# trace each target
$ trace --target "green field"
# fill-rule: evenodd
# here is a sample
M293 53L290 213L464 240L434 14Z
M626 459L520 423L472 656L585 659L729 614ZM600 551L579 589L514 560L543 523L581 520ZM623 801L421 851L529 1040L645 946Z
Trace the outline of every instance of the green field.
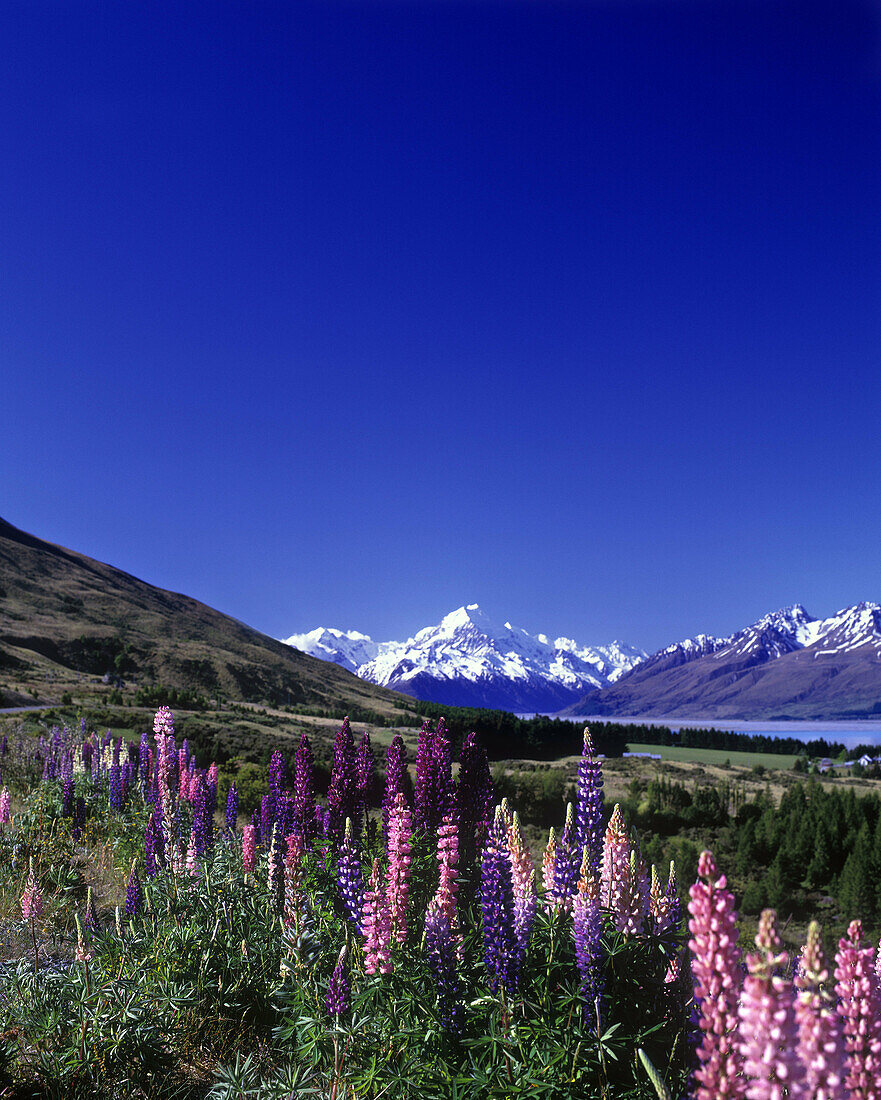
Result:
M679 747L654 745L628 742L628 751L660 754L663 760L719 765L726 763L750 768L759 765L770 770L790 770L797 759L794 755Z

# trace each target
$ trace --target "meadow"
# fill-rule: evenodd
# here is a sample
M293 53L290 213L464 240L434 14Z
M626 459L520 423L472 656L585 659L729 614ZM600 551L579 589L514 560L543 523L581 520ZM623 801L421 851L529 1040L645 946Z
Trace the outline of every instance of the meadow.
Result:
M390 736L380 769L368 733L356 739L348 719L337 732L326 793L316 792L314 758L308 735L301 734L290 760L276 750L265 772L264 792L250 815L240 816L238 790L216 764L201 768L185 739L178 744L172 712L160 707L150 733L131 743L81 726L0 741L0 927L0 1075L8 1097L254 1098L311 1097L592 1097L627 1100L803 1095L870 1100L878 1097L881 1002L876 953L855 919L827 962L819 927L812 923L797 966L783 949L774 911L762 912L753 947L739 947L733 895L708 850L698 860L696 881L686 893L673 868L650 868L622 811L604 804L602 764L586 734L572 802L536 860L524 841L516 806L496 799L486 754L473 734L464 739L456 770L444 722L423 724L412 760L401 737ZM662 813L677 790L663 787L648 803Z
M759 766L769 770L791 770L798 757L794 755L691 747L679 746L667 746L632 742L628 744L629 752L658 754L665 761L717 765L731 765L750 768Z

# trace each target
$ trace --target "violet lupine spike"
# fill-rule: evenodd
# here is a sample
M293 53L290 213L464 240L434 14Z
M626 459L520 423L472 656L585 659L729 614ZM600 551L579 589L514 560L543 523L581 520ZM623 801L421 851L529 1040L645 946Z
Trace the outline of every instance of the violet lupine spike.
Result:
M227 797L226 810L226 825L228 832L231 837L235 835L238 813L238 796L236 784L233 782L230 786Z
M389 812L398 792L403 793L403 785L406 768L406 750L403 740L400 735L395 735L387 751L386 766L386 783L383 804L383 825L387 836Z
M569 802L563 831L554 856L553 887L554 908L561 908L567 912L571 909L572 900L576 892L582 859L583 848L578 848L576 842L576 833L573 804Z
M360 832L370 806L374 803L376 782L374 757L369 735L369 731L365 731L357 747L355 758L355 785L357 794L358 830Z
M439 1011L442 1025L445 1030L455 1033L460 1030L463 1011L462 999L463 993L459 970L458 943L445 911L435 898L427 908L425 926L425 949L438 992Z
M781 1100L784 1096L797 1100L804 1096L804 1066L798 1055L798 1033L792 984L780 975L788 960L776 929L776 911L763 910L755 940L757 952L746 957L749 974L745 978L738 1008L740 1022L739 1039L744 1071L747 1077L746 1096L749 1100Z
M207 792L204 778L199 774L193 803L194 809L194 823L195 849L198 856L203 856L213 846L213 819L208 807Z
M601 761L597 759L589 729L585 726L583 736L583 750L578 772L576 792L575 843L578 850L582 851L587 846L592 867L595 872L599 871L603 848L603 777Z
M135 867L133 866L128 880L124 913L130 917L143 912L144 902L143 888Z
M158 874L159 868L159 861L156 850L157 844L157 834L155 822L153 815L151 815L148 820L145 832L144 844L145 860L145 867L146 873L149 878L153 878Z
M75 782L72 777L64 781L62 792L62 798L61 817L66 818L72 817L75 788ZM0 810L0 820L3 820L2 808ZM6 791L5 786L2 790Z
M339 894L349 921L353 924L356 934L362 935L362 918L364 903L364 887L360 859L356 842L353 838L352 820L347 818L343 842L340 847L337 863Z
M581 993L585 1001L585 1012L595 1005L602 992L602 967L601 944L603 928L603 918L599 903L599 884L596 873L592 865L592 857L589 847L585 845L582 865L577 892L573 904L573 932L578 970L581 978Z
M268 783L270 793L276 804L280 798L286 778L286 764L283 755L279 750L275 750L272 754L269 766Z
M847 1100L845 1052L845 1045L841 1019L835 1009L834 999L827 991L830 974L823 950L819 924L814 920L808 927L807 940L799 961L799 968L793 983L797 989L796 1014L799 1030L798 1052L805 1069L806 1094L813 1100Z
M414 796L414 826L419 829L429 828L434 800L435 775L434 770L434 743L435 733L430 720L425 720L418 735L416 765L416 772Z
M365 894L362 926L364 938L365 970L367 974L384 973L391 973L391 922L380 858L375 857L372 871Z
M296 826L308 847L317 835L315 796L314 789L314 763L310 742L305 732L299 739L294 758L293 799L293 817Z
M503 989L512 994L516 984L516 965L517 945L514 934L514 908L511 864L505 827L500 810L498 810L482 853L480 885L485 964L489 975L490 988L494 993Z
M452 767L451 746L445 721L442 716L438 721L432 745L433 797L429 824L432 829L437 828L443 818L454 809L454 793L452 779Z
M338 1018L347 1014L351 1004L351 980L346 962L346 947L342 948L329 982L326 997L326 1008L329 1015Z
M109 804L111 809L117 812L121 811L123 807L123 795L121 773L119 763L113 763L110 769L109 796Z
M456 791L456 802L459 812L460 840L463 844L469 841L474 851L481 849L493 819L494 794L492 778L485 750L478 742L476 734L471 731L463 742L460 758L460 766Z
M695 984L694 995L703 1037L696 1051L699 1064L694 1075L699 1085L692 1100L722 1100L745 1097L745 1080L742 1074L742 1060L737 1041L737 1009L742 983L741 955L737 945L736 915L733 895L728 891L725 876L716 877L717 871L711 852L705 850L698 860L698 879L690 890L689 914L690 947Z
M839 999L838 1010L843 1019L846 1044L846 1086L850 1090L851 1100L879 1100L881 1096L881 992L873 964L873 952L870 946L862 947L862 922L854 919L848 927L848 936L839 941L835 972L836 984L835 989Z
M388 854L387 887L388 908L392 932L398 943L403 944L407 938L408 918L409 884L411 867L412 819L402 793L398 792L390 812L387 844Z
M260 830L261 842L266 846L270 841L273 828L276 822L276 806L274 796L271 794L262 795L261 801L260 816Z
M353 737L348 717L346 717L336 739L330 782L326 799L326 807L329 817L328 832L337 842L341 838L346 817L355 817L357 806L357 791L355 769L355 750Z

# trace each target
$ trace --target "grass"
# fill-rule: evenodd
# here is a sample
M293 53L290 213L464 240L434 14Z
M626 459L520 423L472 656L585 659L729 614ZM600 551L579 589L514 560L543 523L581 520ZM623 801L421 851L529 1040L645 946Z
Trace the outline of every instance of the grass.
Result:
M666 761L718 765L729 764L750 768L760 765L769 770L790 770L797 759L795 755L708 749L635 743L628 743L628 750L632 752L645 752L659 755Z

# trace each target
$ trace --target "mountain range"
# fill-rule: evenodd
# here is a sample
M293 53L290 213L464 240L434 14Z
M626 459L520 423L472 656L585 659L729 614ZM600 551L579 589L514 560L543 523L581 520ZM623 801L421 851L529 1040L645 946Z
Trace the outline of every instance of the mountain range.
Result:
M337 663L369 681L421 699L452 705L495 708L522 713L557 711L583 697L586 692L612 684L646 657L647 653L617 640L605 645L584 645L565 637L550 639L544 634L533 635L508 623L496 625L477 604L469 604L447 614L438 625L425 627L405 641L374 642L367 634L324 627L289 637L283 641L317 657Z
M620 642L588 647L569 639L530 634L507 623L497 628L477 605L464 606L446 616L438 626L424 628L405 642L376 642L360 632L322 628L287 638L287 643L356 672L358 676L419 698L451 705L483 706L523 712L558 712L568 716L636 716L677 719L826 720L881 716L881 605L862 601L821 620L810 615L801 603L780 609L723 638L704 633L672 644L652 654Z
M16 685L48 674L76 672L100 676L110 671L140 684L153 683L236 699L333 708L363 708L392 713L400 697L355 676L343 669L300 652L190 597L161 589L111 566L30 535L0 519L0 690L0 706L19 702Z

